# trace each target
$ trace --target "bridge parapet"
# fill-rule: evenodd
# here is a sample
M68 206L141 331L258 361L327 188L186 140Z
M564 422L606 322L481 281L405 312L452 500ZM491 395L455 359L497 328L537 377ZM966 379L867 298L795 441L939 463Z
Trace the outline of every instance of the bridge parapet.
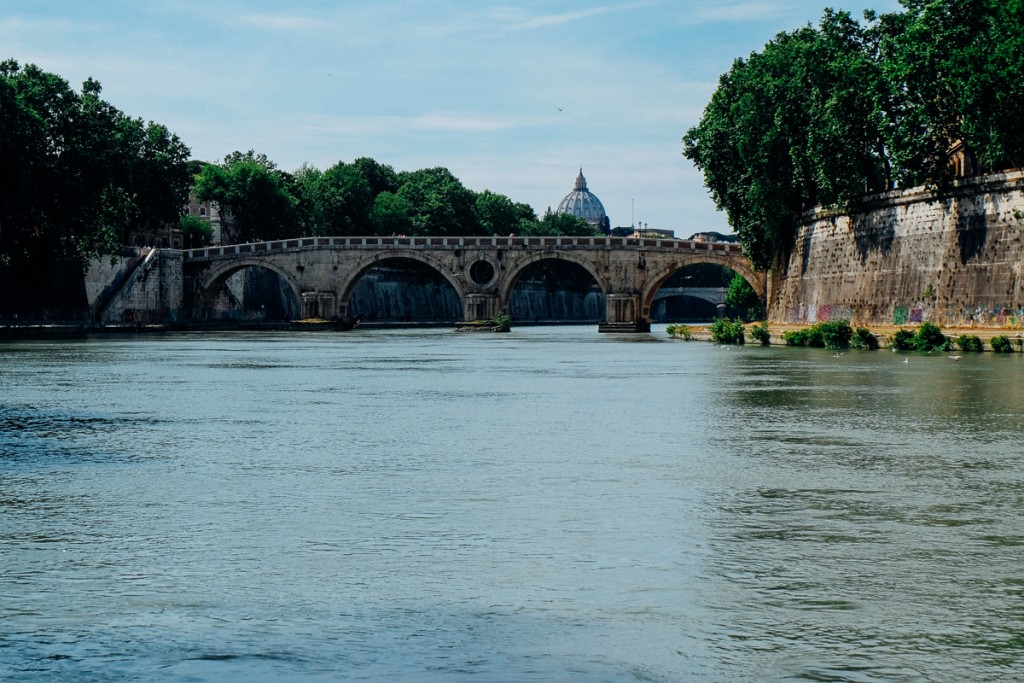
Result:
M184 250L185 261L195 261L328 248L352 250L413 249L428 249L449 250L458 248L507 249L533 250L538 249L584 249L590 251L597 249L608 249L676 251L692 253L713 252L738 256L743 253L739 245L726 242L706 242L689 240L603 237L482 237L478 236L444 237L399 237L367 236L363 237L313 237L229 245Z

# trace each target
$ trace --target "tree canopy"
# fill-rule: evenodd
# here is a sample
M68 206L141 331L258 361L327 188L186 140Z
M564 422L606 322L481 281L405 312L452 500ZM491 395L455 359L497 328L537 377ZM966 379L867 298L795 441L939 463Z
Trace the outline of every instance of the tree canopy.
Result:
M33 306L32 297L38 292L41 296L52 287L57 263L83 265L86 259L124 244L128 234L135 230L176 223L187 201L190 178L187 166L190 150L164 126L128 116L100 98L101 84L89 78L77 92L63 79L30 64L23 67L12 59L0 63L0 216L0 289L21 293L14 306Z
M205 164L195 176L193 192L199 201L216 201L228 210L234 224L231 241L252 241L316 235L565 235L603 235L579 217L548 213L540 220L528 204L514 202L507 196L487 190L476 192L465 187L448 168L438 167L402 172L364 156L350 163L340 161L324 172L306 163L293 174L282 173L265 155L251 151L230 153L221 164Z
M971 166L986 170L1022 165L1024 154L1024 0L902 0L903 12L880 15L867 11L862 24L846 13L826 9L818 25L779 34L760 51L737 61L721 79L700 121L683 137L684 153L701 171L716 206L725 211L746 252L758 268L767 269L791 239L799 212L817 206L847 209L866 193L924 184L938 186L950 177L949 155L953 144L960 144Z

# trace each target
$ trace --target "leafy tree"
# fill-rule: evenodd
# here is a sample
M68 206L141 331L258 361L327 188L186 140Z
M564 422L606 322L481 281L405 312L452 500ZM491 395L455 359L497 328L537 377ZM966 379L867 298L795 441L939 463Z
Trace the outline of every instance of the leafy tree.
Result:
M746 314L751 312L755 316L760 311L761 303L760 299L752 287L742 275L736 273L730 283L725 298L725 303L730 307L738 311L742 311Z
M207 164L195 178L193 193L199 202L216 201L230 213L235 241L244 242L268 240L297 236L300 232L297 208L298 201L293 193L295 182L292 177L282 173L263 154L257 155L251 150L245 153L235 152L227 156L223 164Z
M101 85L89 78L76 93L65 80L34 65L20 66L15 60L0 62L0 211L0 297L12 299L10 306L37 308L52 292L59 263L63 271L72 266L83 267L86 260L122 244L131 230L176 222L184 207L189 179L187 165L189 149L163 126L129 117L100 98Z
M603 234L586 222L583 218L569 214L551 212L550 208L530 234L548 236L599 236Z
M532 208L525 204L512 202L507 196L486 190L476 195L476 209L481 227L485 234L496 235L521 234L529 232L537 220Z
M381 164L371 158L365 157L359 157L351 164L360 171L368 184L374 197L384 192L396 192L399 185L398 176L391 166Z
M803 210L820 204L837 206L846 204L866 190L882 188L886 174L881 159L881 134L877 125L875 86L880 77L865 48L867 40L864 30L845 13L826 11L818 30L808 26L793 32L780 34L760 52L738 61L724 74L698 125L690 129L684 137L684 155L699 167L716 204L724 209L748 256L758 269L767 269L791 237L795 218Z
M1020 122L1024 89L1020 76L1024 63L1024 3L1020 0L902 0L906 12L881 17L879 48L891 98L899 102L887 140L906 184L939 183L949 175L948 152L952 143L962 142L970 159L990 168L1024 163L1024 129Z
M202 247L211 244L213 231L209 221L205 220L196 216L186 215L180 217L179 226L183 239L183 248L190 249Z
M863 26L846 13L826 10L818 26L779 34L760 51L738 60L722 78L701 119L683 138L684 154L701 170L713 200L726 214L748 256L758 269L767 269L790 244L798 215L817 205L847 211L865 193L918 184L940 185L950 176L950 151L954 144L962 145L970 171L1024 165L1024 16L1024 0L901 0L904 12L879 15L867 11Z
M474 193L466 188L448 169L439 167L398 174L399 187L397 195L409 203L412 208L410 234L439 236L452 235L478 235L483 233L477 217Z
M369 218L372 234L383 235L389 235L410 234L413 229L413 217L414 207L408 200L391 192L386 191L377 195L369 212Z

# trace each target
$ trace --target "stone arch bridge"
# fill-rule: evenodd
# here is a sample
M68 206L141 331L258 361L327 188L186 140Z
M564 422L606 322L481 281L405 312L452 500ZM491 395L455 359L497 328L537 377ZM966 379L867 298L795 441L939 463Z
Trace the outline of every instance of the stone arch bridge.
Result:
M513 287L528 266L547 259L575 263L591 275L606 297L606 316L600 331L645 331L650 329L650 310L661 285L681 268L704 263L723 265L742 275L763 300L767 290L766 275L756 272L737 244L686 240L596 237L314 237L187 250L183 252L184 302L187 317L199 318L230 276L247 267L261 267L276 273L290 288L301 305L303 317L346 319L349 296L359 280L369 269L393 259L409 259L430 267L452 286L461 300L464 321L486 320L507 309Z

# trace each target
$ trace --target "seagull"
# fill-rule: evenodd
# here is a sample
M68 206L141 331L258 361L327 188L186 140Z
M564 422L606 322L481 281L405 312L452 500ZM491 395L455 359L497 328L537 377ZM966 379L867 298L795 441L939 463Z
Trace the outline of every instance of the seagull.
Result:
M957 361L961 360L961 356L957 355L952 355L948 357L952 360Z
M909 363L909 359L907 358L908 359L903 359L902 363L907 364Z

